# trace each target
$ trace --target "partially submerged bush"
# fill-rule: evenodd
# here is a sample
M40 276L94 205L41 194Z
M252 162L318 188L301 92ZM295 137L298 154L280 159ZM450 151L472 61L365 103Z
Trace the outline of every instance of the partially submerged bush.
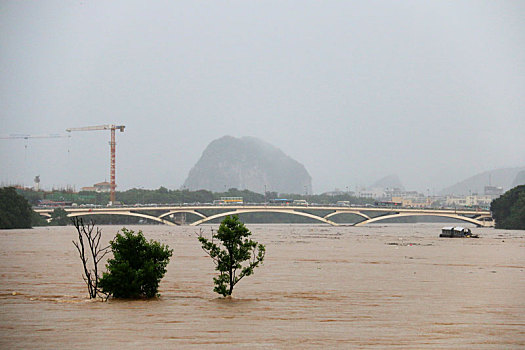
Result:
M202 236L202 231L198 238L203 250L212 258L220 275L214 278L215 287L214 291L224 296L231 296L234 287L243 277L251 275L256 267L263 262L265 254L265 246L247 238L252 234L236 216L226 216L222 222L216 234L212 234L211 241ZM222 247L216 244L215 240L222 242ZM244 266L241 264L246 261L249 262Z
M134 231L123 228L122 234L118 233L114 239L110 243L113 254L113 258L108 260L106 265L108 272L103 273L102 277L99 281L98 285L102 292L109 294L116 298L147 298L156 297L159 284L164 275L171 256L173 251L168 246L152 240L148 243L141 230L136 235Z

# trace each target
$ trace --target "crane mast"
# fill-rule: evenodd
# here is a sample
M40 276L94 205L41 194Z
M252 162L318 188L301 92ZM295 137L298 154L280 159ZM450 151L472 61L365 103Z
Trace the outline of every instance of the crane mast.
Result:
M125 126L123 125L99 125L97 126L90 126L84 127L70 128L66 129L67 132L78 131L88 131L107 130L111 130L110 153L110 202L111 204L115 203L116 175L115 177L116 169L115 165L116 157L116 147L115 130L119 130L123 133Z

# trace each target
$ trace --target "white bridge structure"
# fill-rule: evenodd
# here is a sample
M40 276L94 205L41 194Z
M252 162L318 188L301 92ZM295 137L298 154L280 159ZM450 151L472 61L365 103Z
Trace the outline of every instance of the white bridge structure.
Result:
M193 214L198 219L187 224L195 226L229 215L238 215L248 213L280 213L306 217L327 224L335 226L345 225L360 226L385 220L395 218L419 216L426 216L450 218L474 224L479 227L493 227L494 223L490 211L484 210L460 209L434 209L375 207L312 206L276 205L254 204L256 205L179 205L99 207L68 207L64 208L69 217L99 215L119 215L139 217L168 225L179 225L183 224L175 220L176 215ZM334 217L343 214L355 214L363 219L355 223L342 224L331 221ZM37 208L33 209L41 215L50 218L54 208Z

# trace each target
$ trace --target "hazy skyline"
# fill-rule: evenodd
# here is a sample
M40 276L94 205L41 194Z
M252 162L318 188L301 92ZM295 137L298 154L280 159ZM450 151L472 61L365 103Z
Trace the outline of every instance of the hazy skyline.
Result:
M304 165L311 175L314 193L369 185L388 174L397 174L407 189L438 190L478 173L501 167L525 167L525 3L521 1L379 1L363 2L329 1L174 1L77 1L1 1L0 6L0 134L66 134L65 128L105 124L125 124L125 133L117 132L117 191L132 188L179 188L209 142L225 135L257 137L272 144ZM67 139L0 140L0 183L32 185L35 175L40 175L43 187L81 187L109 179L109 131L75 132Z

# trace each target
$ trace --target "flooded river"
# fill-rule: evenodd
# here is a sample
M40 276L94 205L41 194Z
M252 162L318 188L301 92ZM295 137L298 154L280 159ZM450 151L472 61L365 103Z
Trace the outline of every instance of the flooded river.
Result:
M142 229L146 237L168 244L175 251L160 287L161 298L153 300L124 301L112 300L105 302L87 300L87 290L81 276L82 266L72 242L77 237L73 227L36 228L29 230L0 230L0 349L56 349L131 348L135 349L216 348L267 348L468 349L525 349L525 231L511 231L471 228L481 239L439 239L441 224L373 225L366 227L334 227L319 225L248 225L255 240L266 245L267 253L264 265L236 286L232 300L218 298L213 291L214 264L201 249L196 237L199 227L128 226L135 231ZM103 225L103 240L109 241L120 227ZM211 226L202 226L203 232L210 234Z

